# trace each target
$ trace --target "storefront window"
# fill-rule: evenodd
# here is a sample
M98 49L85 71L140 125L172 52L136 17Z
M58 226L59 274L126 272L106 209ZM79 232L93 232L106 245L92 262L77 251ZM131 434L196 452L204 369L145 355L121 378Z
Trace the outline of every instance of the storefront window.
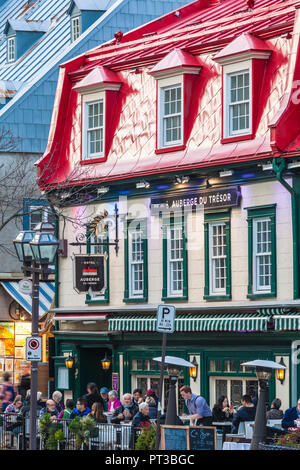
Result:
M9 372L11 375L11 379L15 386L20 383L21 373L24 366L26 363L26 338L31 335L31 323L27 322L0 322L0 373L5 372Z
M237 372L237 361L235 360L225 360L224 363L224 372Z
M209 363L209 370L210 372L214 372L221 371L222 369L222 361L220 360L210 360Z
M143 370L143 360L132 360L132 370Z

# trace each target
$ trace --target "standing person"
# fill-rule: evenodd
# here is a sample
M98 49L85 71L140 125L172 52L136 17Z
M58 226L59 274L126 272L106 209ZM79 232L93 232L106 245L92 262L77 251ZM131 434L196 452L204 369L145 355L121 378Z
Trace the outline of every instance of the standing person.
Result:
M103 403L104 411L107 412L108 410L108 406L109 402L108 393L109 391L107 387L101 387L100 391L100 395L103 401Z
M3 413L8 405L12 404L15 398L15 393L13 385L10 380L10 375L8 372L4 372L3 377L3 381L1 385L0 395L0 399L2 402L1 410Z
M111 423L115 424L119 424L122 421L128 421L132 420L139 410L139 409L136 403L134 402L130 393L127 393L123 395L123 400L121 405L115 409L113 416L111 418Z
M221 422L232 421L233 415L233 406L229 406L229 402L227 397L223 395L221 396L220 396L217 402L214 406L212 411L213 421L217 422Z
M137 388L133 390L132 394L134 402L138 405L144 401L143 398L142 390L138 388Z
M19 394L22 395L23 398L25 398L28 390L30 390L31 386L31 368L29 364L26 364L24 367L22 372L20 384L18 388Z
M27 390L26 399L22 408L21 407L21 411L22 415L26 418L28 418L30 417L30 413L31 397L30 390ZM41 401L40 401L42 394L41 392L37 392L37 417L39 417L40 411L44 408L41 404Z
M237 433L240 422L253 421L255 420L256 408L252 401L251 396L249 395L243 395L241 401L242 406L240 407L233 417L232 425L232 429L231 432L233 433Z
M60 412L58 418L59 420L64 419L62 420L66 420L70 419L70 416L75 406L74 401L71 399L67 399L66 402L65 409Z
M181 397L184 398L185 402L190 414L187 417L186 415L182 416L182 419L189 419L197 425L210 426L212 425L212 413L205 399L199 395L193 394L191 388L188 386L182 386L180 390Z
M97 401L93 403L90 415L91 416L94 418L97 423L107 423L107 418L105 414L104 416L104 409L102 403L98 401Z
M283 411L281 409L280 411L281 404L281 400L277 398L273 400L271 404L271 408L266 414L266 418L267 420L282 419L283 415Z
M115 390L111 390L108 394L109 400L108 408L108 412L114 412L114 410L120 406L121 406L121 401L119 400L117 392Z
M283 429L286 430L291 427L298 427L299 424L300 426L300 397L297 402L297 405L286 410L283 417L282 421L282 425L281 423Z
M99 392L98 388L96 384L91 382L87 386L87 392L88 392L85 396L85 397L87 400L87 406L92 409L92 405L96 402L101 402L102 406L103 404L103 400Z
M62 400L62 393L59 391L54 391L52 395L52 398L55 404L56 409L58 413L59 414L63 409L64 411L64 404Z
M76 408L72 410L70 417L70 421L71 420L78 416L81 417L87 416L91 411L91 409L87 407L87 401L85 397L79 397L76 404Z

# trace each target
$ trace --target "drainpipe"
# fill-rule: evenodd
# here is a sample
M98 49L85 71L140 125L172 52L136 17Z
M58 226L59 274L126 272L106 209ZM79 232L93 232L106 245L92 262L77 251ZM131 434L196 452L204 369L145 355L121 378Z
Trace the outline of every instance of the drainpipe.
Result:
M283 178L283 173L286 168L286 160L282 158L273 158L273 168L277 179L291 195L292 215L294 215L294 220L292 220L293 244L293 287L294 299L299 298L299 247L298 238L299 216L299 208L298 195L297 191L286 182ZM299 346L299 341L293 341L291 345L291 372L290 370L291 378L290 382L291 384L291 389L290 396L292 405L298 401L298 369L297 350Z

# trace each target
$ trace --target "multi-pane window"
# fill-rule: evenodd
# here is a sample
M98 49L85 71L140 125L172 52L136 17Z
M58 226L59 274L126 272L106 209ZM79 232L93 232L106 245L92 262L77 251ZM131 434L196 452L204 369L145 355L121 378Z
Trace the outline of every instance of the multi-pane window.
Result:
M174 85L176 86L167 87L162 89L163 102L162 104L163 108L162 115L162 141L163 147L171 146L180 144L182 141L182 89L181 85Z
M182 295L183 291L183 281L184 283L183 274L184 269L183 250L183 230L181 225L174 225L169 227L168 240L168 277L169 281L168 290L169 290L168 295Z
M35 227L38 223L43 222L48 222L54 225L55 223L55 216L50 207L46 206L40 206L34 205L29 207L29 230L34 230Z
M229 75L229 124L229 135L237 135L250 132L250 73L248 69L244 71L238 72Z
M87 108L87 127L86 131L87 143L87 157L90 158L103 154L104 144L104 104L103 100L102 100L86 104Z
M129 242L129 281L129 285L130 297L138 296L142 296L144 291L144 261L143 238L143 230L128 230Z
M14 62L16 59L16 44L15 37L11 37L13 38L8 38L7 43L7 58L8 62Z
M270 218L253 219L253 254L254 284L255 291L261 292L262 291L271 291L272 271L272 253L271 230L271 222Z
M210 258L209 262L210 264L210 294L219 293L226 293L226 266L227 262L226 247L226 228L225 223L214 223L209 225L209 236Z
M74 42L80 35L80 17L76 17L71 19L71 41Z
M106 266L106 280L107 286L103 294L92 294L88 302L104 302L102 301L108 302L109 292L108 281L109 283L108 276L108 265L109 249L107 244L99 245L93 245L93 243L108 243L109 240L108 237L107 225L102 232L96 235L91 235L89 238L90 245L88 245L88 250L90 254L107 254L107 258L105 266Z

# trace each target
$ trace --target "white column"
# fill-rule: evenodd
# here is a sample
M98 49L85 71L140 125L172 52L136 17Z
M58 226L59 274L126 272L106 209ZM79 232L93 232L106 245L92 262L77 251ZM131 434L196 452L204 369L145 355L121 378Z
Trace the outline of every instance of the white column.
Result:
M123 395L123 354L119 354L119 397L122 397Z

